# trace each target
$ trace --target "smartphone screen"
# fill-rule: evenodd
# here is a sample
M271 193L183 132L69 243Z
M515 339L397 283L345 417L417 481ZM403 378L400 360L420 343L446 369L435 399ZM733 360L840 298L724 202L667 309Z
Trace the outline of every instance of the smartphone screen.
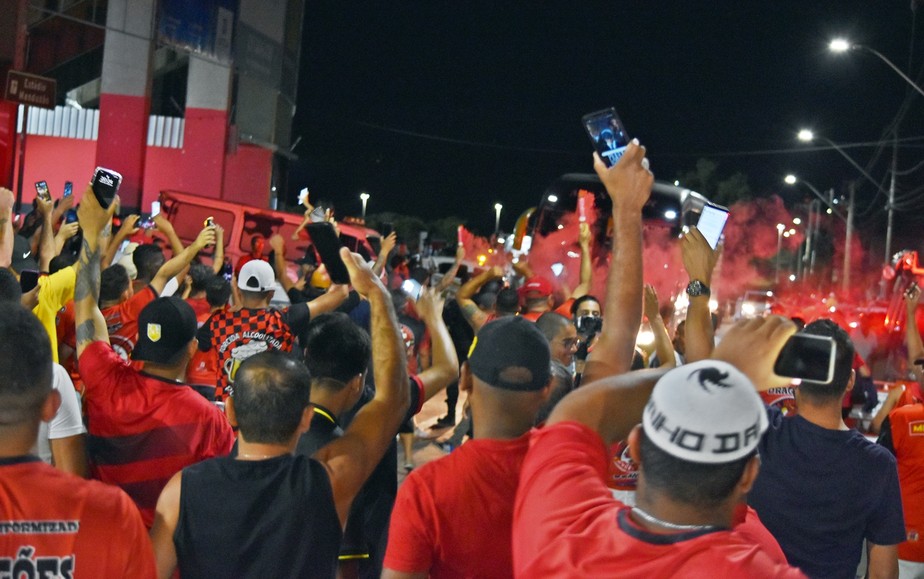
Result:
M832 338L824 336L819 336L803 333L798 333L791 336L781 351L774 365L774 372L780 376L799 379L810 382L826 384L833 380L836 351L836 344Z
M73 183L70 181L66 181L64 185L63 195L63 199L71 196L73 192Z
M73 223L78 221L78 216L76 210L72 208L67 211L65 215L65 223L70 224L68 223Z
M707 204L703 206L697 225L697 228L703 235L713 250L715 250L721 238L729 213L727 209L717 205Z
M413 279L407 279L402 282L401 288L410 298L416 302L419 299L422 288L421 284L417 281Z
M338 284L349 284L349 273L339 254L341 244L332 224L328 222L308 223L306 229L333 283Z
M151 204L150 218L152 219L160 214L161 205L159 201L153 201Z
M114 171L97 166L91 184L92 189L97 200L102 207L108 209L117 193L122 179L121 175Z
M20 282L21 288L24 293L29 292L37 286L39 276L39 272L34 270L23 270L20 275Z
M51 196L46 181L42 180L35 183L36 192L38 197L44 201L51 201Z
M307 207L307 203L309 196L309 192L307 188L302 188L299 192L298 197L298 201L300 205Z
M582 120L585 129L595 149L606 166L612 167L624 153L628 144L629 138L614 108L613 107L585 115Z

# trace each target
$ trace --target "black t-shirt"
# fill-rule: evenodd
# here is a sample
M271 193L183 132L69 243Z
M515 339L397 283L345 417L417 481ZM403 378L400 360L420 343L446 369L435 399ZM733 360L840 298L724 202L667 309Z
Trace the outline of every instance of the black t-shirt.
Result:
M222 577L334 577L337 569L337 555L341 539L341 532L328 475L323 465L306 457L286 454L266 460L246 461L226 457L211 459L186 468L182 476L179 520L174 536L180 573L183 579Z
M393 440L386 452L353 501L343 536L340 554L342 560L358 560L360 577L378 578L381 574L391 513L397 492L397 445ZM322 447L343 435L343 430L333 413L316 404L310 430L300 437L295 454L310 456ZM414 377L409 381L410 405L404 420L410 419L420 410L422 393L420 382ZM367 388L357 408L370 401L374 392Z

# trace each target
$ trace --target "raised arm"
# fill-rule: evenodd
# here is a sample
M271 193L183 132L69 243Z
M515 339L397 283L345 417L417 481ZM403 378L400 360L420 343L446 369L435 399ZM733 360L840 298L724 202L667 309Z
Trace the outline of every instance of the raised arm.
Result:
M106 323L98 305L101 274L101 259L100 238L110 226L111 218L117 207L117 203L113 201L108 210L101 208L89 185L84 194L78 210L78 218L83 234L83 242L78 260L75 265L76 279L74 294L77 356L78 360L86 347L95 341L110 342Z
M105 269L110 266L123 241L138 231L137 222L141 216L134 214L128 216L122 220L121 226L112 239L111 243L107 244L103 251L102 262L102 268Z
M41 199L36 199L36 208L42 218L42 224L39 248L39 270L43 272L48 272L51 259L57 255L56 251L55 253L53 212L54 208L52 201L45 201Z
M54 255L60 255L66 243L78 233L79 229L79 225L76 221L71 223L66 223L61 225L54 237Z
M332 284L324 294L307 303L312 319L321 314L335 310L349 296L349 290L348 286L340 284Z
M692 362L708 358L714 349L714 332L709 304L710 299L712 274L719 256L719 251L714 251L696 227L691 227L681 240L681 251L683 262L691 283L698 281L707 289L698 291L699 295L689 295L689 306L687 310L685 330L685 361Z
M216 223L215 226L215 245L213 255L212 271L217 275L221 274L224 264L224 228Z
M483 285L493 280L502 278L504 274L503 269L497 266L494 266L469 279L466 283L462 285L456 294L455 298L465 319L477 334L480 329L487 321L488 315L483 312L474 301L473 297Z
M921 290L915 283L904 293L904 300L906 308L906 322L905 326L906 340L906 345L908 353L908 364L918 382L924 385L924 368L916 364L915 361L924 358L924 343L919 332L916 320L916 314L921 294Z
M274 254L274 261L273 265L277 281L281 284L284 290L288 292L295 284L288 275L287 270L287 265L285 257L285 242L281 235L275 234L268 240Z
M465 246L459 245L456 251L455 260L452 266L444 275L435 289L437 293L441 293L451 286L465 257Z
M606 284L602 328L598 342L588 357L583 376L587 383L597 379L626 372L630 369L642 313L642 210L650 195L653 177L645 157L646 149L633 140L628 146L622 158L613 167L607 168L595 153L594 166L612 201L614 226L613 252Z
M579 243L581 251L580 272L579 283L571 293L571 298L576 299L587 295L590 291L592 283L592 263L591 244L592 236L590 226L585 222L579 223Z
M176 233L173 226L163 213L160 213L153 218L157 231L161 232L166 238L171 248L174 257L181 253L184 249L182 242Z
M388 256L394 248L396 244L396 233L393 231L382 240L380 251L374 264L372 270L375 275L380 276L385 269L387 262Z
M170 260L163 264L151 282L151 286L158 294L162 293L168 281L181 273L183 269L187 267L200 251L207 246L215 243L215 230L214 226L207 226L202 229L194 242L188 247L175 254Z
M660 362L660 367L667 368L675 367L676 363L673 346L670 337L660 313L660 307L657 294L653 286L646 284L644 290L644 313L649 322L654 337L655 351Z
M14 241L14 235L12 215L12 209L15 202L15 195L8 189L0 187L0 268L9 268L12 262L12 256Z
M366 262L359 256L342 247L341 256L348 269L353 287L370 302L371 316L370 326L373 349L373 364L376 389L374 398L359 411L342 436L319 450L314 457L324 464L329 473L336 507L342 525L346 520L352 500L379 461L394 438L409 405L408 376L406 370L406 358L390 294Z
M424 400L427 400L445 388L459 376L459 361L447 327L442 317L444 300L437 291L429 288L423 288L419 298L414 307L427 329L431 339L431 348L432 364L418 375L424 387Z

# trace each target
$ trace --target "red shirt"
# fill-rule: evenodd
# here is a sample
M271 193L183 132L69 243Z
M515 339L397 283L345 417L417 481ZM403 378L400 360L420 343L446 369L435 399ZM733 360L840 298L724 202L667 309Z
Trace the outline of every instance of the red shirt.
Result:
M893 448L897 461L907 540L898 545L898 554L900 559L924 563L924 404L919 403L896 408L889 415Z
M78 478L43 463L37 457L15 457L0 460L0 577L20 577L11 570L26 571L28 577L155 578L156 574L152 548L138 512L125 492L107 485Z
M190 384L216 387L219 379L219 366L217 350L204 351L197 349L190 361L187 368L186 382ZM199 328L207 321L211 314L211 307L205 298L187 298L187 302L193 309L196 315Z
M732 530L700 530L671 534L655 534L636 524L629 515L631 509L613 499L605 483L608 456L607 449L597 433L582 424L567 422L546 427L534 433L529 452L523 464L516 502L513 531L513 556L516 575L522 577L564 577L568 576L649 578L654 577L804 577L800 571L787 565L786 560L754 543L751 535Z
M149 285L140 290L127 300L117 305L108 307L102 310L106 323L113 349L124 359L128 360L137 340L138 330L138 316L146 305L157 298L157 294Z
M136 371L104 342L95 342L86 347L79 361L82 378L86 386L85 400L88 423L88 451L93 476L101 481L122 487L136 503L147 526L152 525L154 509L161 490L172 476L184 467L212 457L228 455L234 442L234 434L226 417L219 409L186 385L155 377Z
M529 433L513 440L476 439L468 442L447 456L413 471L400 487L392 515L384 567L401 572L429 572L430 577L512 577L511 534L514 498L521 465L529 444Z

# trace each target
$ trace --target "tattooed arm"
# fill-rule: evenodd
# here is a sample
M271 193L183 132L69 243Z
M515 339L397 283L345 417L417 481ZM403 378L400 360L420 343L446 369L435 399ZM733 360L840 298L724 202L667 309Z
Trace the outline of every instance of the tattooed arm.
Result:
M83 241L78 261L75 267L77 274L74 297L77 355L79 359L84 349L94 341L109 341L107 326L98 305L100 289L101 261L101 237L109 234L110 222L117 205L116 200L112 203L109 210L102 209L89 187L83 196L78 212L78 218L83 234Z

